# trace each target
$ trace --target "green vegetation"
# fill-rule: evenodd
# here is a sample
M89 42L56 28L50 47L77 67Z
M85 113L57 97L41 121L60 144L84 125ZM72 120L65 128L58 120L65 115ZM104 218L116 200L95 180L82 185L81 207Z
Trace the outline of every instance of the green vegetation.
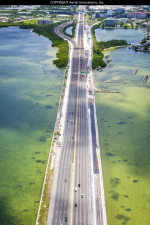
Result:
M145 39L142 39L141 44L147 43L146 42L147 38L143 38Z
M116 217L118 220L122 220L122 224L125 225L126 225L129 220L132 220L130 218L123 215L117 214Z
M110 183L112 187L115 187L120 183L120 179L115 177L116 178L112 178L111 176L110 181Z
M88 18L88 20L92 20L92 12L88 12L87 14Z
M119 46L129 45L128 44L125 40L117 40L113 39L115 40L105 41L107 42L101 41L103 42L98 42L98 46L100 50L101 51L107 48Z
M57 49L51 46L49 39L32 33L30 29L27 30L19 29L19 27L1 28L1 43L3 43L3 50L1 47L1 56L9 50L8 57L1 57L1 72L6 77L1 77L0 92L3 108L1 108L1 125L0 136L2 137L0 141L1 148L0 152L1 156L0 170L1 188L0 188L2 200L0 204L0 224L6 225L25 224L35 225L36 217L38 210L41 193L49 151L52 136L61 92L63 79L65 74L65 70L55 68L52 61L54 56L56 55ZM40 213L40 221L45 215L43 210L48 209L50 198L47 193L51 193L53 170L48 169L49 173L47 175L42 206L42 210ZM2 125L2 121L5 121L5 126ZM39 222L40 225L46 222ZM9 151L9 157L6 156ZM5 170L5 176L2 175ZM48 175L51 181L48 181ZM10 119L12 114L13 120ZM14 103L15 107L11 107ZM24 114L21 113L23 109ZM7 194L6 192L7 185Z
M106 65L106 64L103 60L103 53L98 54L94 52L93 51L93 56L92 67L93 69L99 67L97 66L105 67Z
M105 67L107 65L103 60L104 55L103 55L102 51L107 48L119 46L129 45L128 44L125 40L115 40L105 41L107 42L103 41L99 42L96 40L95 31L95 29L99 28L99 25L101 24L97 24L92 27L93 44L93 55L92 68L94 69L100 66L103 67Z
M150 219L149 209L149 205L150 194L149 190L150 182L148 178L150 171L148 167L150 160L150 152L147 146L149 141L148 137L150 132L150 127L147 125L150 119L149 112L150 114L149 95L148 95L150 82L145 87L142 81L142 76L148 74L150 69L150 65L147 59L148 55L143 52L139 54L127 48L121 48L112 51L110 50L104 52L104 57L111 54L111 58L116 65L111 69L106 69L100 74L99 70L94 72L94 77L95 85L98 89L105 90L111 89L120 91L120 94L104 94L96 93L96 107L99 130L100 136L102 165L107 215L107 220L109 225L121 225L126 223L128 225L138 224L147 225ZM131 30L125 31L120 29L112 30L105 29L105 38L114 36L110 32L115 34L116 38L125 39L130 43L138 43L143 39L144 35L141 30ZM116 84L107 84L106 81L117 81L128 82L128 85ZM140 68L137 77L133 76L132 73L135 68ZM115 196L111 191L119 193L118 200L114 200ZM113 154L113 156L106 155L106 152ZM100 39L103 34L99 32L99 40ZM134 126L134 132L131 131ZM127 221L127 217L131 219Z
M61 14L62 10L63 12L65 7L65 10L70 12L71 15L78 7L78 5L41 5L36 9L41 10L56 10L60 11Z
M37 19L33 19L31 20L27 20L22 23L24 24L37 24Z
M53 62L58 68L62 68L66 67L68 62L69 48L67 41L64 40L56 34L55 35L54 29L60 24L58 23L50 25L46 25L32 24L27 24L22 22L18 23L2 23L1 21L0 26L0 27L17 26L18 26L23 29L33 29L33 32L37 33L37 34L45 36L47 38L52 41L52 47L56 47L58 48L58 52L56 53L57 59L53 60Z
M95 29L99 28L99 23L98 25L94 25L92 28L93 44L93 55L92 68L94 69L98 67L98 66L105 67L107 65L103 60L104 55L103 54L100 50L98 45L99 43L96 39L95 33Z
M105 28L117 28L118 25L120 25L120 27L125 29L132 28L133 30L134 26L132 22L132 21L129 21L130 24L125 24L122 22L118 23L120 24L115 23L112 25L107 25L107 27L105 21L102 25L103 30Z
M73 22L70 26L70 24L63 28L62 32L67 36L72 37L70 38L74 38L75 34L76 24L76 22ZM66 29L70 27L71 26L73 26L72 31L72 35L71 35L67 33L66 34Z
M58 47L58 52L56 53L57 59L53 60L53 62L58 68L62 68L67 66L68 61L68 57L69 49L67 41L64 41L62 38L55 34L54 30L57 25L58 27L58 24L54 24L52 25L21 25L20 28L27 29L33 29L33 32L38 33L36 34L42 35L46 37L50 40L52 41L52 47Z
M119 195L120 194L114 191L110 191L111 195L112 194L111 198L116 201L118 201Z
M140 41L141 46L140 47L142 47L142 51L149 51L150 42L149 44L147 41L148 38L149 40L148 36L147 38L143 38L141 42ZM136 46L132 45L132 49L136 51L141 50L139 47L139 46Z

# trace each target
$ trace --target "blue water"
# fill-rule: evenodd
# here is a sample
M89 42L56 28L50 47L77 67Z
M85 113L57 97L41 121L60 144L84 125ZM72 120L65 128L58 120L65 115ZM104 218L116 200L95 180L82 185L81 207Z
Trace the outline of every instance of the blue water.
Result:
M97 29L96 28L95 33L97 40L98 41L106 41L114 39L121 40L125 40L130 44L138 44L140 40L141 41L144 37L144 34L142 30L140 29L115 29L111 28L109 29Z
M73 26L71 26L67 28L66 31L67 34L72 35L72 32Z

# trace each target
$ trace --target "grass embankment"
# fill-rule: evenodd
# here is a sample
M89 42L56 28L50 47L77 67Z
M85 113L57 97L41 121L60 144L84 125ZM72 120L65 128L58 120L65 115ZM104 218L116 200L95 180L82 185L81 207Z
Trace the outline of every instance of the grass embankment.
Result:
M95 29L99 28L99 24L97 24L92 27L93 44L93 55L92 68L94 69L98 67L105 67L107 65L104 61L103 58L104 56L102 52L103 50L111 47L122 46L128 45L128 43L124 40L112 40L104 42L105 41L98 42L96 39L95 33Z
M70 26L70 24L63 28L62 32L67 36L71 37L69 38L74 38L75 35L76 23L77 22L73 22ZM66 34L66 29L72 26L73 27L72 30L72 34L71 35L67 33Z
M23 22L17 23L2 23L1 21L0 26L1 27L18 26L23 29L33 29L33 32L37 33L37 34L45 36L47 38L52 41L52 47L56 47L58 48L58 52L56 53L57 59L53 60L53 62L58 68L62 68L66 67L68 63L69 51L69 47L67 41L63 40L62 38L55 34L54 29L59 25L58 23L50 25L46 25L32 24L27 24Z
M51 194L53 182L54 176L54 169L52 170L50 169L51 161L51 157L50 160L49 164L48 173L46 178L46 182L44 188L43 196L42 198L42 202L40 210L40 216L38 221L39 225L46 224L47 224L48 214L48 212L50 204Z

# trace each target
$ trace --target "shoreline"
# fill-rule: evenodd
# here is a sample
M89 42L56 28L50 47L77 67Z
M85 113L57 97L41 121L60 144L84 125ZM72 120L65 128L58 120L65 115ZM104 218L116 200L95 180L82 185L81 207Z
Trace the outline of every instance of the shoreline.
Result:
M12 33L12 30L15 31L17 35L15 37L20 38L20 34L25 34L25 37L27 35L27 37L31 37L31 42L34 42L34 36L37 37L37 40L34 50L36 52L37 51L37 46L41 45L42 44L40 40L45 43L43 52L40 52L40 54L43 54L45 58L42 58L42 61L40 61L40 64L41 62L45 62L44 60L48 60L49 62L45 64L48 65L49 68L49 64L51 66L49 72L49 75L48 76L51 77L51 75L54 75L52 76L53 81L51 80L49 84L49 89L47 88L47 85L48 83L44 83L47 79L49 80L49 78L46 79L42 84L42 87L45 87L46 84L46 90L43 90L39 88L38 91L43 94L39 96L38 95L39 92L37 92L36 77L34 76L33 80L34 80L33 85L36 87L32 90L30 87L28 93L25 91L22 96L27 96L27 98L24 99L24 102L28 99L28 96L31 96L31 95L28 95L30 91L32 95L34 98L30 99L30 102L34 101L35 102L35 105L42 105L44 110L44 105L46 106L50 104L50 106L52 105L54 110L54 113L51 114L50 112L50 116L51 118L49 118L49 112L47 112L47 114L45 114L45 111L42 110L45 117L44 120L41 112L40 117L37 117L37 118L42 118L43 119L44 124L43 123L41 124L42 125L38 133L38 135L35 134L32 142L28 142L28 134L30 134L30 129L25 127L24 133L17 137L19 146L22 146L20 139L18 139L18 137L21 138L23 137L24 140L24 137L27 137L25 138L25 143L30 143L32 148L32 143L35 145L35 148L37 146L37 149L34 149L34 147L30 154L28 154L28 158L30 158L29 156L31 155L32 158L34 159L30 164L31 165L31 169L33 168L33 170L30 177L30 173L28 173L28 170L24 173L28 177L36 181L30 184L32 185L32 188L30 187L32 190L34 189L37 192L29 193L28 197L30 197L29 201L24 204L22 204L22 202L20 202L19 196L22 196L20 194L22 189L29 184L27 183L28 181L22 181L22 178L21 179L18 177L18 182L21 182L22 184L21 187L18 189L18 200L14 200L20 204L20 207L26 207L27 208L26 213L24 217L22 216L22 212L20 211L21 215L18 216L18 218L20 218L19 221L25 221L25 223L30 223L26 221L32 220L33 223L35 223L36 220L36 216L38 211L39 201L40 201L43 181L44 180L45 172L48 165L48 170L49 170L49 162L52 163L52 154L49 155L49 149L51 144L52 145L53 130L54 131L55 122L58 110L58 106L57 105L53 107L53 104L51 104L51 98L53 103L53 100L56 102L56 104L59 104L60 101L59 99L61 97L61 91L63 87L63 81L65 77L65 70L62 71L61 69L61 81L59 77L57 80L55 79L55 73L53 73L53 70L56 70L56 75L58 74L59 75L59 72L60 70L55 65L54 66L50 57L51 55L55 55L55 49L51 46L51 40L49 41L47 38L45 39L45 36L44 39L41 38L35 32L33 37L33 35L31 29L23 30L22 29L19 29L19 27L15 26L13 28L5 27L8 29L9 34L10 33L10 29ZM54 88L54 91L50 90L52 86L52 90L53 90L53 87L55 87L55 82L58 80L59 83L59 90L58 94L56 92ZM24 42L20 42L23 43L24 48L26 50L26 43L27 43L27 40L26 39L23 39ZM38 81L42 80L43 81L43 78L41 77L42 73L43 73L44 76L44 72L40 72ZM18 210L19 209L17 205L14 207L14 216L16 212L16 209ZM22 155L19 155L19 159L23 160L24 158ZM47 51L52 51L50 56L47 55ZM19 81L19 86L24 85L24 80L23 83ZM23 124L26 124L26 118L22 120ZM48 121L49 120L49 125L46 124L45 126L45 119ZM26 165L24 163L22 172L24 172ZM27 121L30 122L30 117L32 118L32 112ZM49 96L57 96L57 99L54 100L54 97L51 97L49 98ZM37 76L38 74L36 71L38 70L36 69L36 71L34 70L35 75ZM7 35L7 32L5 30L1 32L5 34L5 31ZM18 44L16 40L15 47L18 46ZM20 126L17 125L18 131L20 129ZM34 210L34 214L33 213L31 215L30 210L31 212ZM16 59L14 59L14 61L11 59L12 62L15 62ZM39 169L40 176L37 173ZM46 178L46 183L48 183L48 179ZM26 109L28 109L28 105L27 108L25 107L25 112L26 112ZM34 115L33 115L33 120L32 121L34 123ZM27 135L23 137L23 135L27 133ZM38 63L36 67L39 68ZM13 221L17 221L18 220L16 216L16 220ZM23 65L23 68L25 68L26 66ZM50 90L50 93L46 93ZM36 109L36 107L33 106L33 103L32 106ZM35 122L37 122L36 118L35 118ZM37 126L36 130L40 126ZM34 154L37 155L37 157L33 155ZM38 179L33 179L36 178L37 175ZM30 209L30 205L32 207L32 209ZM32 64L32 57L31 60L30 60ZM41 58L36 58L41 60ZM22 148L23 150L27 148ZM32 139L29 137L29 140ZM43 161L40 160L43 158ZM23 198L26 198L26 195ZM36 96L38 96L38 98L36 98ZM43 145L45 141L45 145ZM35 165L34 165L34 161L35 161ZM14 174L16 174L14 170ZM51 175L50 175L50 179L51 179ZM45 200L45 196L44 196L44 200ZM13 94L16 92L13 92ZM41 98L41 96L44 96ZM48 107L45 107L45 108L48 108ZM40 137L40 134L41 134L41 137ZM46 138L45 138L45 135L46 135ZM15 147L12 146L15 149ZM44 164L41 166L41 164ZM36 200L36 201L33 201L33 200ZM24 63L25 60L23 62ZM39 62L39 60L37 62ZM15 75L17 75L17 73ZM46 118L48 118L48 120ZM20 166L20 164L18 166Z
M113 42L109 43L109 46L113 45L118 44L117 46L113 46L108 48L103 48L108 46L106 45L105 44L106 43L110 42L109 41L105 41L104 40L104 46L102 45L101 47L101 42L103 41L98 41L96 37L95 30L98 29L102 29L96 26L100 25L96 23L91 26L91 27L93 42L93 56L92 65L92 69L95 69L99 67L99 66L102 67L106 67L107 65L104 59L104 54L102 53L108 50L112 50L117 48L130 46L131 45L126 42L128 41L122 40L116 40L115 39L115 43L113 39L111 40L109 40ZM117 41L117 44L116 42ZM120 44L122 45L119 45Z
M150 52L150 50L137 50L131 49L134 50L136 53L136 51L145 52Z
M68 75L67 79L65 78L66 74L66 72L65 73L64 79L63 81L62 88L60 96L59 103L57 111L55 124L49 150L49 156L48 154L47 164L46 168L45 173L41 194L39 206L36 219L36 225L39 225L45 223L43 222L47 223L48 217L48 211L50 206L50 202L53 185L55 177L56 168L59 158L60 153L61 155L61 147L58 145L63 142L62 141L63 132L64 126L62 123L63 118L62 120L63 109L65 106L65 97L63 96L67 95L66 91L68 83L70 82L70 78ZM60 135L57 135L57 132L60 132ZM68 66L67 65L66 70L67 71L68 70ZM63 85L66 83L66 86ZM52 185L51 186L51 187L48 186ZM45 203L49 202L48 203L48 204ZM49 182L50 179L50 184ZM41 216L42 213L42 218ZM43 212L44 210L44 214Z
M21 29L30 29L32 33L34 33L40 36L42 36L46 38L52 42L51 45L52 47L56 47L57 48L56 59L53 59L53 63L57 68L64 69L66 68L68 64L69 46L67 42L62 38L58 36L54 31L54 30L58 25L59 24L45 25L44 26L37 24L22 24L18 22L19 23L4 23L0 22L0 28L9 27L18 27ZM57 39L56 37L57 36Z
M117 48L128 47L130 45L124 45L122 46L116 46L103 49L102 53L108 50L112 50Z
M66 99L68 99L69 90L69 86L71 77L72 59L71 61L73 45L72 47L69 41L69 58L67 66L65 68L65 74L62 86L62 90L60 96L58 108L56 116L56 119L54 128L51 142L50 147L48 160L46 169L45 174L41 195L36 221L36 225L47 223L49 219L49 209L53 210L52 207L51 203L53 200L52 192L54 192L55 186L56 180L57 182L58 170L58 166L60 158L61 153L61 149L64 130L64 122L66 113L65 113L67 105L67 103ZM47 180L49 177L51 180L51 187L49 187L49 184ZM48 202L48 204L44 204ZM42 214L42 218L41 216L40 214Z
M102 28L99 29L103 29L124 29L122 30L133 29L134 31L134 29L138 30L136 29L142 29L140 27L138 28L126 27L128 28L118 27L106 27Z

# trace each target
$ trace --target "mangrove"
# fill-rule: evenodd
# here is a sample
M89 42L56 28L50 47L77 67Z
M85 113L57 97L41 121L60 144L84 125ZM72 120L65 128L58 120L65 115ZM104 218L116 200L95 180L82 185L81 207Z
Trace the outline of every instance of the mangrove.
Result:
M69 46L67 42L62 38L57 35L54 30L60 24L59 22L54 24L49 25L31 24L24 24L23 22L17 23L8 23L0 22L0 27L18 26L23 29L32 29L32 31L39 35L42 35L52 41L52 47L56 47L58 48L58 52L56 53L57 59L53 60L53 62L58 68L62 68L66 67L68 63L69 53Z

